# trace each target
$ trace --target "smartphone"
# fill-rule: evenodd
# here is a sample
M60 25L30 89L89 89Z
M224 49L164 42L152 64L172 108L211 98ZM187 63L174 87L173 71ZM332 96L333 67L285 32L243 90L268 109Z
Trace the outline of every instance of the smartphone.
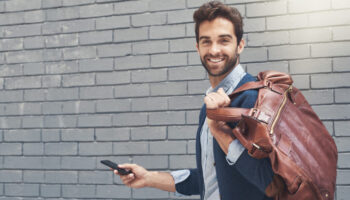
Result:
M101 160L100 162L105 165L113 169L118 170L118 173L121 175L126 175L131 173L131 170L127 170L122 168L120 168L117 166L119 165L109 160Z

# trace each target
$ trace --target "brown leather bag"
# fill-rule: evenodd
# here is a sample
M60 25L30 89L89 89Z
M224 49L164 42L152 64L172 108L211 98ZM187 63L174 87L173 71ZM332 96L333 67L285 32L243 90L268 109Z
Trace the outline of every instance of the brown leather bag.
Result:
M246 83L229 95L230 99L234 99L236 95L246 90L255 89L259 89L258 98L253 109L249 109L228 107L215 109L207 109L207 117L218 121L235 122L239 121L238 125L233 129L233 134L248 151L251 156L258 159L269 157L275 176L272 183L266 189L267 195L272 196L276 199L291 200L334 200L336 177L337 155L337 149L333 139L299 90L292 86L292 79L288 74L272 71L260 72L258 76L258 81Z

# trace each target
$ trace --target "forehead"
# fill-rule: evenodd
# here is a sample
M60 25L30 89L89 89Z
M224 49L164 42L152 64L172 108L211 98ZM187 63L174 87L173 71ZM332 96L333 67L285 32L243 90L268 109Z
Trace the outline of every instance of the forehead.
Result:
M204 36L210 37L214 37L225 34L227 35L228 34L233 36L231 37L235 37L234 31L234 27L231 21L221 17L218 17L211 21L204 21L200 24L199 29L199 37Z

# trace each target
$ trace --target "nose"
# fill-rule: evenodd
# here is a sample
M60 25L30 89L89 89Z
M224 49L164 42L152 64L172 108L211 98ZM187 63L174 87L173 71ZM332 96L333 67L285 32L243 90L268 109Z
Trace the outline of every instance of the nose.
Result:
M209 53L213 56L215 56L220 53L220 47L217 43L213 43L209 49Z

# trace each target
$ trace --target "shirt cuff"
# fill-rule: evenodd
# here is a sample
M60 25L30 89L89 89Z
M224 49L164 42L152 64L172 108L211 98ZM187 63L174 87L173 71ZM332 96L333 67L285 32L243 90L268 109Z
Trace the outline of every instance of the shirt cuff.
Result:
M245 149L241 143L240 144L239 140L235 139L230 144L228 149L228 153L226 157L226 159L229 165L234 165L238 159Z
M173 171L169 173L172 175L172 176L174 180L175 184L182 182L188 178L190 174L190 170L176 170L178 171ZM186 196L176 191L175 194L175 196L181 197L182 196Z

